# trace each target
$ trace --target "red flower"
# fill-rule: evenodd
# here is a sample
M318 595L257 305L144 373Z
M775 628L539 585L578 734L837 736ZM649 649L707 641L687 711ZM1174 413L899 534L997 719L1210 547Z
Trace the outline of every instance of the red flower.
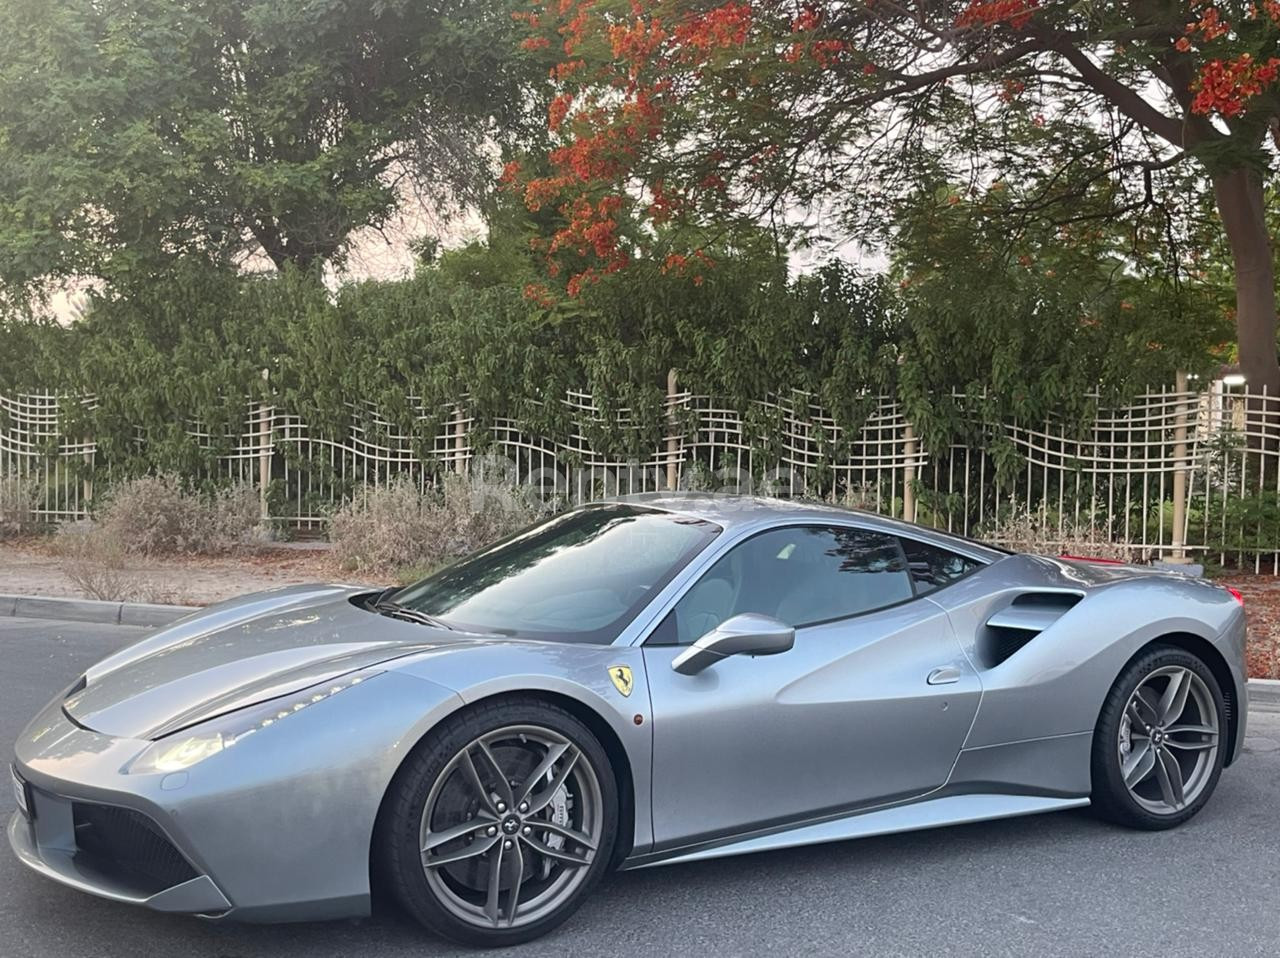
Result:
M999 23L1007 22L1016 29L1024 28L1032 17L1034 9L1039 6L1039 0L971 0L968 5L957 18L956 25L960 27L993 26Z
M811 6L806 6L801 12L799 16L792 21L791 28L792 32L804 32L811 31L817 28L821 21L821 14Z
M1243 112L1249 100L1263 92L1264 88L1274 83L1280 70L1280 58L1272 58L1262 65L1256 65L1250 54L1246 53L1232 61L1213 60L1203 66L1199 77L1191 88L1197 93L1192 103L1192 111L1199 114L1215 112L1224 117L1230 118Z
M752 20L750 5L731 1L701 14L695 14L688 17L675 29L673 36L680 45L707 52L720 48L744 45Z
M565 120L574 98L572 93L561 93L552 100L548 109L548 125L550 130L558 131Z

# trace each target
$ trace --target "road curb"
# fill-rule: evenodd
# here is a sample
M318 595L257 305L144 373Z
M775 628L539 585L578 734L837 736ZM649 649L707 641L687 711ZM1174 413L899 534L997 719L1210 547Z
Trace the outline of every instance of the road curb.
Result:
M1280 680L1272 679L1250 679L1248 683L1248 709L1272 712L1280 712Z
M118 625L154 627L166 625L195 611L196 607L156 604L0 594L0 616L43 618Z

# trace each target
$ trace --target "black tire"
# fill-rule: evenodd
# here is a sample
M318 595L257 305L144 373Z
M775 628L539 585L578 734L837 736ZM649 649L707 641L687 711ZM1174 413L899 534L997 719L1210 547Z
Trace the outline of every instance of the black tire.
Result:
M550 703L530 697L510 697L482 703L450 717L430 732L415 748L396 775L383 802L374 841L374 860L386 887L409 913L431 932L452 941L474 947L504 947L532 940L548 933L568 919L609 869L618 833L619 805L616 782L607 754L591 731L572 714ZM481 736L513 726L541 728L567 739L580 751L576 762L588 762L599 786L600 824L598 843L585 875L549 913L531 922L510 927L483 927L454 913L428 879L419 842L424 810L433 788L458 754Z
M1119 676L1107 696L1095 728L1092 746L1092 808L1099 817L1119 825L1142 830L1164 830L1180 825L1198 813L1212 795L1222 771L1226 751L1228 723L1222 691L1213 673L1198 656L1174 646L1155 645L1139 654ZM1211 707L1216 717L1217 746L1203 768L1198 793L1182 807L1158 813L1143 805L1125 784L1119 747L1126 709L1139 686L1164 669L1187 669L1203 682L1211 699Z

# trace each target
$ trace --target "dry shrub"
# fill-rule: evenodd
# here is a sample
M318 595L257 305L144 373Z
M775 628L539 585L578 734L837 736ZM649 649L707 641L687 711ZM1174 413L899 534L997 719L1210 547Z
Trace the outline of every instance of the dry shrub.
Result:
M129 480L114 488L97 518L104 536L129 553L148 556L220 554L252 541L260 518L259 494L251 485L241 484L221 489L211 495L188 491L176 475L158 475Z
M1138 558L1130 547L1114 541L1111 519L1102 519L1096 506L1089 509L1078 518L1064 517L1062 521L1039 512L1032 512L1021 506L1015 506L1005 517L985 530L982 538L1017 552L1047 555L1074 555L1131 562Z
M174 602L176 597L156 585L132 563L139 557L219 554L253 541L259 521L259 499L252 486L239 485L206 495L187 491L176 476L164 475L129 480L112 489L96 519L67 524L59 528L53 542L68 578L85 596L112 601Z
M532 491L507 483L451 475L446 477L439 489L428 489L424 495L410 479L399 479L384 487L371 488L341 507L331 519L330 534L338 561L346 568L364 572L386 572L407 568L417 571L435 568L469 553L532 522L549 511Z
M126 552L120 542L107 536L101 526L86 520L60 526L55 537L55 548L63 560L63 570L76 588L89 598L113 601L123 601L133 597L140 585L139 576L128 568Z
M879 490L874 482L849 482L839 489L832 488L826 495L816 497L819 501L845 508L869 512L879 512L880 508Z
M38 486L29 480L18 477L0 477L0 539L27 534L36 527L36 509L38 501Z
M62 567L69 580L82 594L90 598L111 601L134 601L181 604L180 597L151 580L134 564L137 560L119 539L112 536L104 526L87 519L58 527L53 546L62 559Z

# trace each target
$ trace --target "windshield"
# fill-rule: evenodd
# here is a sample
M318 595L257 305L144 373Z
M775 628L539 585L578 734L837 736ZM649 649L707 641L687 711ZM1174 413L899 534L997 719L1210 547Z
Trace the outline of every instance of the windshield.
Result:
M395 603L431 616L452 628L527 638L607 644L613 641L647 602L722 530L705 520L630 505L608 504L577 509L525 530L392 595Z

